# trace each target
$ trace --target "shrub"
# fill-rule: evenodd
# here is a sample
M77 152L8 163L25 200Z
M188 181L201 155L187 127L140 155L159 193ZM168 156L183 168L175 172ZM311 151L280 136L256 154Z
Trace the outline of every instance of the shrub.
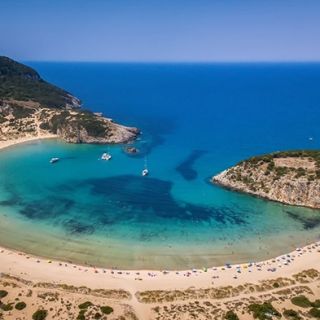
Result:
M85 320L85 315L86 309L81 309L83 310L80 310L78 315L76 319L79 320Z
M65 125L66 119L70 114L68 111L63 111L63 112L53 115L50 121L51 129L52 132L56 134L59 127L61 127L64 123Z
M234 311L229 310L229 312L228 310L225 316L225 319L228 320L239 320L239 318L236 313L232 312Z
M113 312L113 308L109 306L104 306L100 307L100 308L102 312L102 313L107 314L107 315L112 313Z
M318 299L316 300L312 303L311 302L312 307L319 308L320 308L320 300Z
M46 319L46 318L48 314L47 310L44 310L40 309L38 310L32 315L32 319L35 320L42 320Z
M286 318L292 320L298 320L302 319L297 311L291 309L289 310L284 310L283 314L285 317Z
M91 306L93 306L93 303L89 301L87 301L83 303L78 306L80 310L81 309L86 309L90 307Z
M307 308L311 307L311 303L309 299L303 295L301 295L299 296L294 297L291 299L291 303L298 306L303 308Z
M13 308L13 303L10 303L6 304L0 303L0 308L4 311L11 311Z
M46 130L50 130L51 128L49 124L50 123L45 122L41 122L43 123L40 123L39 127L41 128L39 129Z
M34 111L28 108L24 108L24 107L16 105L12 105L12 113L15 118L16 119L20 119L30 117L34 112Z
M18 302L15 306L16 309L18 310L22 310L26 308L26 303L24 302Z
M90 136L101 137L105 137L106 133L106 130L103 123L102 122L97 120L93 117L91 117L84 120L79 121L80 125L81 125L85 128L87 132Z
M253 316L256 320L256 318L260 320L266 320L272 318L272 316L279 317L281 317L281 314L273 307L271 303L267 302L262 303L264 304L253 304L249 305L249 312L250 310L253 314Z
M312 307L314 308L310 309L309 314L311 316L315 318L320 319L320 309Z
M8 292L4 290L0 290L0 299L6 297L8 294Z

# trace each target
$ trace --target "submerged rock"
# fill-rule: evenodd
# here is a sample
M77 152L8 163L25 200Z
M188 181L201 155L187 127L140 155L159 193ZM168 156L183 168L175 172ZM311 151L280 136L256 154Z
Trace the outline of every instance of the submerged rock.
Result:
M135 148L137 147L130 146L128 146L124 148L124 151L129 154L136 154L140 153L139 149Z

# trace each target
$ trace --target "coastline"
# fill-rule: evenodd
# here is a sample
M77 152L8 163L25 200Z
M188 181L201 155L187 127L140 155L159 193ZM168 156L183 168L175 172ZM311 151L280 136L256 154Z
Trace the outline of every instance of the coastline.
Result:
M0 272L13 274L17 276L20 274L28 275L24 270L27 269L29 273L29 279L44 281L50 276L50 281L58 282L61 281L69 282L75 285L80 285L97 286L101 285L99 278L102 274L107 282L108 280L108 285L116 289L123 287L122 282L130 281L135 288L144 289L166 289L187 288L192 285L193 286L199 288L209 284L211 280L211 271L215 273L221 273L221 276L214 281L215 285L239 284L243 281L260 281L274 275L277 276L282 276L302 271L304 269L313 268L318 264L314 263L320 258L320 241L307 245L300 250L281 255L277 257L253 263L253 267L264 266L278 269L272 273L263 270L255 275L250 272L250 278L240 276L234 279L235 266L241 266L242 269L248 269L248 263L238 264L234 265L230 268L225 268L224 266L208 268L208 272L198 269L173 271L137 270L128 270L124 269L123 271L85 266L57 260L52 260L52 264L47 264L48 258L40 257L18 251L0 246L0 250L2 263L0 268ZM27 142L45 139L58 139L57 135L52 135L40 134L40 135L4 141L0 141L0 150L6 148ZM294 252L302 253L300 252L308 253L304 256L303 263L299 260L295 260L285 267L276 267L279 257L294 256ZM94 270L94 274L87 277L84 284L83 279L79 282L77 275L69 272L69 269L64 269L68 272L62 275L60 265L67 265L72 267L75 271L81 271L86 272L88 276ZM39 261L34 267L31 261ZM137 282L136 277L143 279ZM139 282L143 280L148 280L144 282ZM43 268L44 264L48 267ZM185 281L187 277L189 281Z
M112 305L114 316L109 319L145 320L158 319L164 320L183 319L224 319L227 310L236 310L240 320L254 319L248 310L249 304L271 301L273 306L282 311L292 307L291 298L303 294L313 301L320 295L320 272L319 268L320 248L320 241L274 259L250 265L230 266L180 272L150 271L131 271L107 270L100 268L89 268L67 263L39 258L15 251L0 248L0 286L9 292L9 302L19 295L30 307L26 310L24 319L29 319L36 309L50 308L50 319L55 319L57 315L61 319L76 319L81 304L88 301L98 305ZM6 314L8 319L16 319L21 315L21 311L14 311ZM67 310L61 314L63 300L68 301ZM195 318L195 310L201 313Z
M16 277L17 281L29 281L33 283L41 283L45 286L72 286L80 288L86 287L92 289L124 290L132 296L127 303L132 308L139 319L150 319L153 312L149 304L141 301L140 293L157 291L169 294L176 291L187 292L191 290L216 290L227 287L235 288L248 285L260 285L265 282L281 279L287 279L307 270L314 269L320 272L320 240L286 254L270 259L259 262L198 269L173 271L159 270L128 270L110 269L87 266L56 260L50 260L46 258L42 258L0 246L0 287L1 281L7 281L7 276ZM42 135L34 137L30 137L0 142L0 149L27 142L44 139L56 139L56 135ZM236 298L246 297L246 294L240 294ZM258 292L250 294L258 297ZM208 297L198 299L209 299ZM78 292L72 295L77 296Z
M3 141L0 141L0 150L11 147L16 145L21 144L28 142L46 139L57 139L58 137L57 135L51 134L40 134L36 136L25 137L21 137L21 138Z
M48 282L72 285L77 286L85 286L96 289L101 289L106 287L109 289L122 289L127 290L132 293L138 290L174 290L178 289L183 290L192 287L198 289L213 286L215 287L233 285L241 285L247 283L258 283L265 280L275 279L281 277L288 277L308 269L319 269L320 253L320 240L304 247L295 250L289 253L267 260L258 262L224 266L201 269L194 269L181 271L153 270L127 270L100 268L89 266L85 266L57 260L51 260L4 248L0 246L0 254L1 260L0 273L9 274L13 276L22 277L27 280L41 282Z

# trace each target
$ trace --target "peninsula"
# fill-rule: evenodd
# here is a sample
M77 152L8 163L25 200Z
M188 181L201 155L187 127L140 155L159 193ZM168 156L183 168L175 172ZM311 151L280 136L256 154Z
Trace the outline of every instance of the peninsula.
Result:
M0 141L4 143L13 140L19 141L28 140L35 138L56 137L71 143L124 143L135 139L139 132L137 128L128 127L115 123L111 119L103 117L101 114L82 109L80 100L72 95L68 92L49 83L42 79L38 73L33 69L23 64L17 62L7 57L0 57Z
M245 160L213 177L212 182L227 188L257 196L267 199L291 205L302 206L313 208L320 208L320 151L312 150L302 150L300 151L295 151L277 152L265 155L255 157Z

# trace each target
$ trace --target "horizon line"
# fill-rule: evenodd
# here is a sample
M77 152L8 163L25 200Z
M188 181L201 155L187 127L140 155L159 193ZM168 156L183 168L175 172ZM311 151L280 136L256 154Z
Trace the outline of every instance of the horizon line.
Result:
M316 64L320 63L320 59L318 60L272 60L274 61L268 60L255 61L239 60L226 60L204 61L161 61L153 60L147 61L125 60L124 61L114 60L36 60L22 59L18 61L27 62L32 62L55 63L95 63L118 64Z

